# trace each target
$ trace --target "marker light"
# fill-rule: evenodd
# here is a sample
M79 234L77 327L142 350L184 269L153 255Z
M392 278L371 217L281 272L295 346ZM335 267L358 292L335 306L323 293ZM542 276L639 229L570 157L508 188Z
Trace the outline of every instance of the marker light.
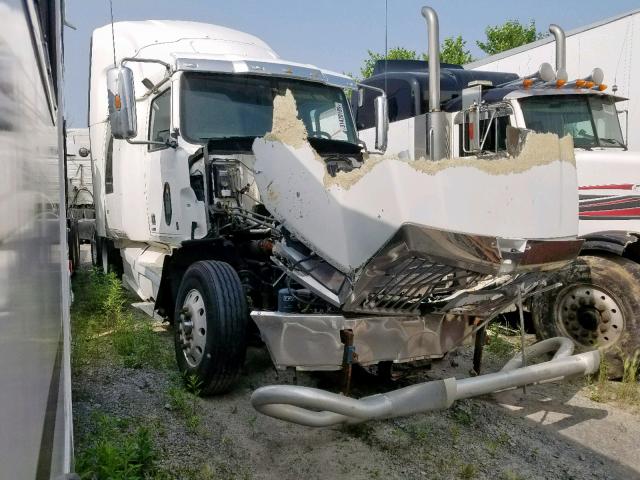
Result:
M578 79L575 81L576 87L580 88L584 88L587 82L583 79Z
M115 109L119 111L121 108L121 100L120 95L116 94L114 97L114 105Z
M586 81L585 84L585 88L587 88L589 89L594 87L595 83L592 81Z
M596 86L597 90L602 91L606 90L607 86L608 85L602 84L600 84Z
M523 87L526 89L530 88L533 85L534 81L533 79L527 78L529 79L524 79L522 83Z
M564 79L559 79L555 81L556 87L556 88L560 88L564 86L566 84L566 80Z

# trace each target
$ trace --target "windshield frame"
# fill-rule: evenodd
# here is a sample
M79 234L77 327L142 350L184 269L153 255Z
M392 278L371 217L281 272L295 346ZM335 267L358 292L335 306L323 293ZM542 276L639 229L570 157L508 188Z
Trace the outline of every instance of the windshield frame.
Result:
M518 105L525 128L529 129L525 113L528 102L533 103L551 99L569 99L582 101L586 106L588 112L591 131L593 138L592 143L577 144L574 136L574 142L575 148L580 148L588 150L595 148L618 148L626 150L627 148L621 125L617 111L615 99L607 96L582 94L557 95L553 94L547 94L545 95L537 95L525 96L517 98ZM615 122L619 136L619 143L615 138L616 143L605 141L601 139L602 136L595 119L592 101L600 101L603 103L607 103L614 108Z
M315 87L322 87L339 93L343 108L343 113L347 127L346 135L348 139L350 136L354 141L337 139L331 139L332 142L338 142L347 145L360 147L359 137L350 103L344 89L337 85L330 84L283 76L277 76L246 73L235 73L200 71L193 71L191 72L182 72L179 81L178 89L179 95L179 113L178 124L180 128L180 134L183 139L189 143L197 145L203 145L212 140L223 140L231 137L193 138L185 126L185 122L187 117L185 97L187 89L186 85L190 77L240 78L261 80L272 85L272 87L281 82L289 84L291 83L305 85L309 85ZM307 137L313 139L322 140L322 137L312 136ZM254 138L260 138L262 135L258 135Z

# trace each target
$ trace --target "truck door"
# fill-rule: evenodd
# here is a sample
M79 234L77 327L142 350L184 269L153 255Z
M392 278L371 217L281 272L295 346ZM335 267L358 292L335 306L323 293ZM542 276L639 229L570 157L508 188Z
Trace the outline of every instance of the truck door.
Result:
M177 200L180 196L180 190L177 177L180 173L177 168L175 160L175 149L165 145L149 145L147 153L147 217L151 236L172 236L179 235L188 226L182 225L179 216L180 209ZM150 141L159 142L165 142L169 139L171 128L171 88L167 88L152 100L150 106L148 135Z

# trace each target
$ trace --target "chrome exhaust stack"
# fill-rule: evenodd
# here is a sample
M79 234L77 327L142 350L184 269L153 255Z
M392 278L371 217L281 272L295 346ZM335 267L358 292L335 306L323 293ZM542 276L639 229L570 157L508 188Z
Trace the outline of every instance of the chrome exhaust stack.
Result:
M430 160L436 161L448 157L447 144L447 123L446 114L440 110L441 97L440 90L440 67L439 34L439 23L437 14L433 8L424 5L421 10L421 14L426 19L428 34L428 55L429 81L428 85L429 107L427 130L427 144Z
M288 385L261 387L252 394L251 401L254 408L263 414L289 422L312 427L324 427L341 424L352 424L377 419L384 419L410 415L447 408L458 400L523 386L567 378L571 376L593 374L599 369L600 354L598 350L572 355L575 346L569 338L555 337L537 343L525 349L525 358L530 359L554 352L553 358L548 361L524 367L523 355L517 354L498 372L459 380L452 378L418 384L381 394L355 399L314 388Z
M554 36L556 45L555 46L555 66L557 79L566 82L568 78L566 68L566 36L564 30L559 26L555 24L551 24L549 27L549 32Z

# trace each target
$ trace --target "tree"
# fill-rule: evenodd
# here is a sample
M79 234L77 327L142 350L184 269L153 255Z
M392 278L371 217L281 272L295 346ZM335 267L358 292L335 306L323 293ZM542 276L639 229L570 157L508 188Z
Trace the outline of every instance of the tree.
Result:
M369 58L365 59L361 72L363 79L372 76L376 61L380 60L384 60L385 57L383 53L378 53L368 50ZM415 60L419 58L415 51L400 47L394 47L388 51L387 59L392 60Z
M441 54L440 58L441 62L459 64L470 63L473 59L469 51L465 49L466 43L461 36L457 37L449 37L445 39L441 47ZM407 49L403 47L394 47L388 51L387 60L428 60L427 54L417 54L416 51ZM361 72L362 78L369 78L373 73L376 61L385 59L384 54L375 52L368 50L369 58L365 59Z
M534 41L543 37L543 33L538 33L536 29L535 22L531 21L528 26L520 24L518 20L509 20L502 25L489 26L484 30L487 38L486 43L478 41L476 42L479 48L489 55L491 55L517 47Z
M456 37L449 37L445 39L441 47L440 58L441 62L461 65L472 62L473 58L469 50L465 49L466 43L460 35Z

